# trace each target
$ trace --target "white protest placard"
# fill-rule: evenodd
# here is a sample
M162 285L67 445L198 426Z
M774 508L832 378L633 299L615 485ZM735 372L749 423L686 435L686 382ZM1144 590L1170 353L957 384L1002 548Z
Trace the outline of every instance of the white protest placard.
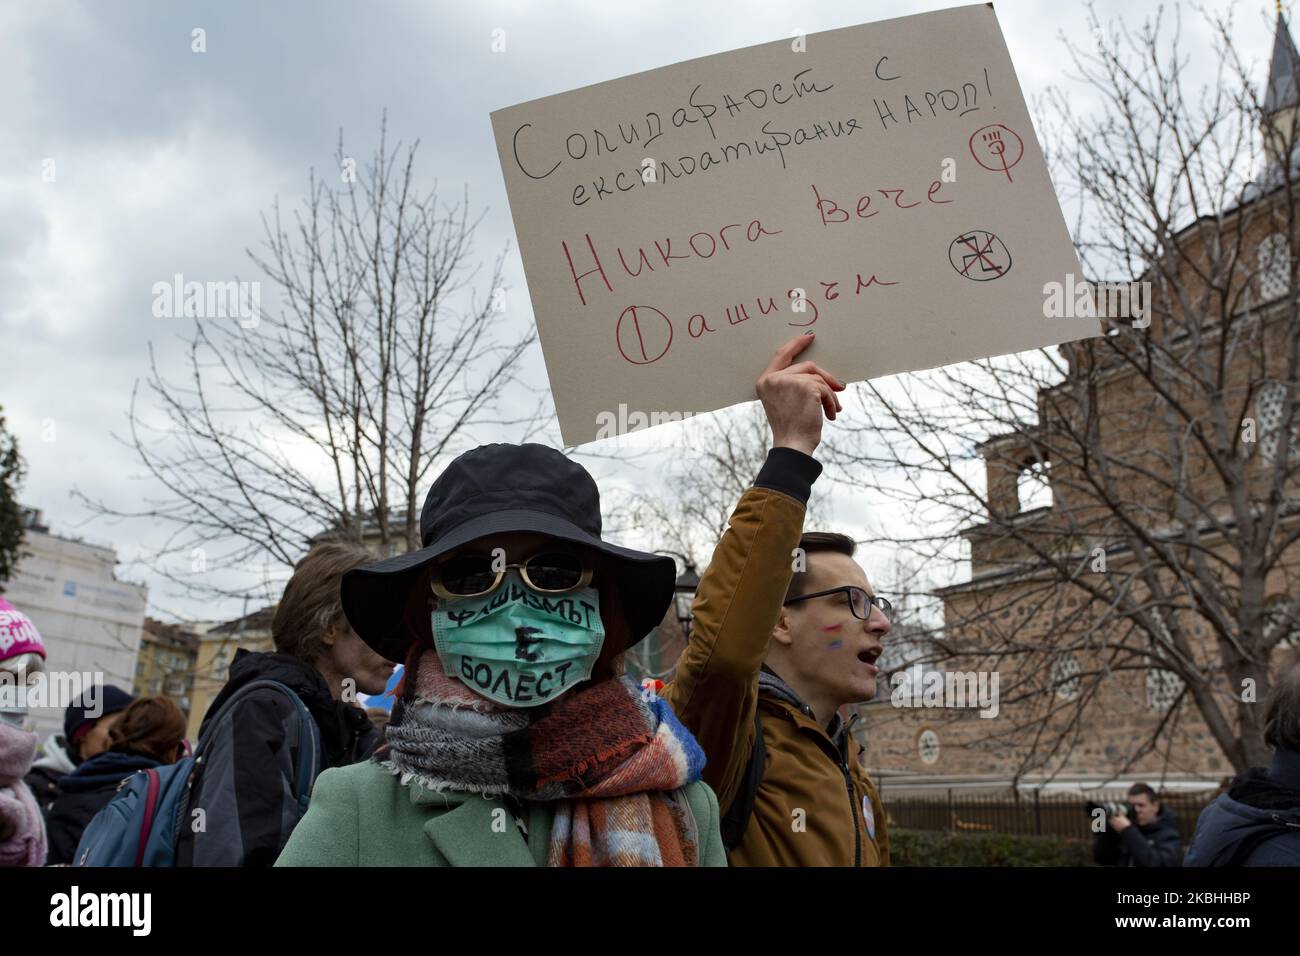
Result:
M1098 334L1096 318L1046 316L1044 285L1083 278L994 10L980 4L807 35L688 61L494 111L491 117L562 435L569 445L754 399L755 380L779 343L804 330L816 331L816 344L804 354L847 382L1044 346Z

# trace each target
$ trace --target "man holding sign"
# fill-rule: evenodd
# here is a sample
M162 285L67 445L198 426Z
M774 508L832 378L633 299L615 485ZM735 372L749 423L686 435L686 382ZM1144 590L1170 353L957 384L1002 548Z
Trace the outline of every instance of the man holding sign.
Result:
M570 444L702 413L753 398L752 370L788 336L757 384L776 442L753 487L742 497L697 593L693 637L665 694L710 757L705 773L726 812L730 860L739 865L887 865L884 814L837 709L874 696L881 642L889 630L889 603L875 595L847 536L803 533L804 507L821 467L811 456L820 440L821 415L834 419L843 382L800 357L814 331L848 380L869 379L1095 336L1100 326L1090 312L1064 315L1048 306L1048 289L1078 286L1079 264L992 4L973 4L715 54L497 110L492 123L562 436Z
M874 698L882 640L889 633L888 602L875 595L863 570L852 559L853 541L842 535L802 534L805 505L822 466L811 456L820 442L823 416L833 421L841 408L837 395L844 383L814 363L798 359L814 338L806 334L781 345L756 385L773 432L774 445L752 488L742 496L696 592L690 643L678 661L674 680L661 692L706 752L704 778L717 793L730 865L881 866L890 862L885 817L875 788L858 762L858 747L838 713L840 706Z

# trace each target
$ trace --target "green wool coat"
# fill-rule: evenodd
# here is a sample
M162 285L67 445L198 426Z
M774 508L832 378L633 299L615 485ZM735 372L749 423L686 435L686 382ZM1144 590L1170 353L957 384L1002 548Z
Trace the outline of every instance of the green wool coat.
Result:
M525 803L528 837L523 836L503 800L462 792L434 792L416 784L402 785L396 776L369 760L348 766L326 770L316 780L308 812L297 825L275 866L544 866L555 806L549 802ZM726 866L716 796L707 785L699 781L683 788L699 831L701 866Z

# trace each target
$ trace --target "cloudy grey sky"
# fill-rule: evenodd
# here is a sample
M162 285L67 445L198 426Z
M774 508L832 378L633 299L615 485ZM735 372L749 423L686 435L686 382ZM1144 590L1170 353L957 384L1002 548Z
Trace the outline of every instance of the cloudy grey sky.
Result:
M257 2L82 2L0 0L0 81L5 105L0 127L0 318L7 372L0 402L29 464L22 500L43 510L54 530L113 544L128 562L158 543L149 526L94 522L69 494L74 486L125 507L148 493L137 461L111 435L124 432L132 385L147 375L150 342L165 365L178 359L180 320L152 316L152 285L177 273L206 279L258 278L243 251L260 240L259 217L277 196L288 206L300 200L309 168L328 169L339 130L365 154L373 145L381 111L387 110L392 138L422 141L421 177L454 192L467 185L472 204L487 211L477 242L485 261L514 237L488 116L496 108L679 61L781 38L952 6L915 0L767 2L668 0L644 4L596 2ZM996 9L1030 107L1049 84L1069 85L1059 34L1085 38L1083 3L1001 0ZM1271 40L1272 3L1237 3L1238 40L1263 82ZM209 615L215 610L169 596L137 562L130 575L149 581L154 613ZM1156 12L1153 0L1106 0L1096 6L1103 17L1141 18ZM1189 49L1210 52L1206 30L1189 14L1184 37ZM512 298L510 322L531 323L526 294ZM845 502L844 521L869 524L868 505ZM508 285L526 289L518 253L506 262ZM540 351L533 350L526 374L541 388L546 384ZM191 52L191 30L206 30L206 53ZM506 51L491 52L493 30L505 30ZM42 180L49 159L54 161L55 181ZM660 443L655 455L674 455L672 443Z

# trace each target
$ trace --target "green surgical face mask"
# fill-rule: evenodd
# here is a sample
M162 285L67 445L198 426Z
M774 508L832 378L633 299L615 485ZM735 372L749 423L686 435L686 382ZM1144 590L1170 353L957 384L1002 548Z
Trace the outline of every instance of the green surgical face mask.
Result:
M525 708L547 703L589 677L603 645L604 635L597 592L591 587L560 594L546 594L527 587L514 569L510 571L498 590L484 596L443 601L431 616L436 649L447 675L454 676L485 698L506 706Z

